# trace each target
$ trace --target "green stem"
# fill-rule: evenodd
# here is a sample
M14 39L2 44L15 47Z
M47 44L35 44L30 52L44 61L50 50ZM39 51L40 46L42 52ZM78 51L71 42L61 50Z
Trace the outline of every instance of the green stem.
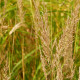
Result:
M53 0L50 0L50 4L51 16L51 57L52 55L52 2L51 1ZM53 80L53 67L52 69L51 76L51 80ZM52 57L51 59L51 63L52 65ZM51 66L51 67L52 67L53 66Z

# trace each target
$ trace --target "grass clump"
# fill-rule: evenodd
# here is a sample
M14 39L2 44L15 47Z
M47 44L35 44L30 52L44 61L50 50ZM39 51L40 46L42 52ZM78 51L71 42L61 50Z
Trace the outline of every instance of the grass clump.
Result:
M65 0L67 1L59 0L54 1L52 0L32 0L28 1L24 0L0 0L0 80L79 80L80 78L80 68L79 70L80 64L80 53L79 55L80 49L80 37L79 39L80 32L79 34L80 28L80 19L79 21L80 16L79 11L80 13L80 1L78 0Z

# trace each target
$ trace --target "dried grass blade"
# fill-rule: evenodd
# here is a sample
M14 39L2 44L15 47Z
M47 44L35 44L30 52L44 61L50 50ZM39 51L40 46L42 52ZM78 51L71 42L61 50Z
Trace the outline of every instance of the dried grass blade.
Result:
M9 35L10 35L22 26L22 22L19 22L21 23L16 24L9 33Z

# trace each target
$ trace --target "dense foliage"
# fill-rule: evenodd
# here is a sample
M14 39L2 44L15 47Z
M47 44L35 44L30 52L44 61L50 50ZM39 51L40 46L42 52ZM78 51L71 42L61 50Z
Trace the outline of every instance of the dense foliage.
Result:
M79 71L80 63L80 19L80 0L0 0L0 80L80 80L79 74L80 70Z

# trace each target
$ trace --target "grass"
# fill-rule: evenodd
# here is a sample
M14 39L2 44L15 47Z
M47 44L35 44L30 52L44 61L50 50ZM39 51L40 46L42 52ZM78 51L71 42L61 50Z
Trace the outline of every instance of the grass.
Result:
M0 0L0 80L80 80L80 36L80 19L79 21L80 15L80 0L64 0L66 1L60 0L54 0L56 1L50 0Z

